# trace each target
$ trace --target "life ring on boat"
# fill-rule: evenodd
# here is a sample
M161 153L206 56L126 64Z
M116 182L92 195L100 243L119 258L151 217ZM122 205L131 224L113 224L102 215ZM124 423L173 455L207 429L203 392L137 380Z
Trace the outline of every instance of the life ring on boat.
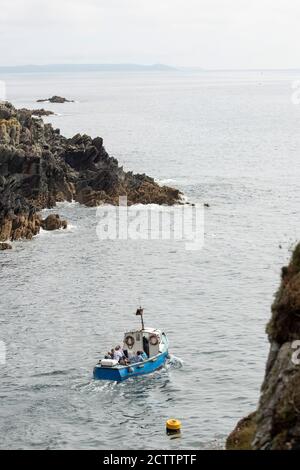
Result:
M132 349L133 345L134 345L135 341L133 336L130 335L126 337L125 342L129 349Z
M149 341L152 346L156 346L158 344L159 340L157 336L157 335L154 334L150 336Z

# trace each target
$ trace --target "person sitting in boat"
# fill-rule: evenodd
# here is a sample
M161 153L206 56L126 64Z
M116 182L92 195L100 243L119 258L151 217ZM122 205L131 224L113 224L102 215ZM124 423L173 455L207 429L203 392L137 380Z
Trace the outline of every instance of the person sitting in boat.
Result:
M123 349L123 347L121 346L119 346L121 351L123 355L123 358L128 359L128 351Z
M117 347L116 345L114 352L113 359L118 360L116 361L120 362L120 360L124 358L124 354L121 348L122 347L118 345Z
M138 361L136 362L143 362L145 360L144 355L144 351L137 351L137 357Z
M121 353L123 358L126 358L126 355L124 350L122 346L120 345L116 346L118 347Z
M110 352L107 353L109 359L114 359L114 356L115 350L113 347Z
M141 354L140 354L143 360L147 360L148 358L148 357L145 351L140 351Z
M125 357L124 357L120 359L119 362L120 365L128 365L129 363L128 359Z
M137 351L136 355L133 355L130 359L130 363L135 363L142 362L144 361L143 354L142 356L143 352L141 351Z

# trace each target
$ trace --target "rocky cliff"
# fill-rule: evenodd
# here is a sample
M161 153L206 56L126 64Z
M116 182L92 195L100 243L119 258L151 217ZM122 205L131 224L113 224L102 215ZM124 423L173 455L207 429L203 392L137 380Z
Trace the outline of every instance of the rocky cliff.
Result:
M51 208L59 201L68 201L75 200L87 206L95 206L103 203L118 204L119 196L127 195L128 204L140 203L144 204L153 203L171 205L180 201L180 191L156 184L154 180L147 176L124 171L115 158L109 156L104 147L102 138L78 134L70 139L63 137L58 129L54 129L51 124L44 123L42 119L33 117L32 111L24 109L17 110L9 102L0 103L0 241L30 238L40 231L41 221L38 211L44 208Z
M228 438L226 448L231 449L238 449L242 448L279 450L300 449L300 341L300 243L294 250L289 266L282 268L281 283L272 306L272 315L267 327L267 332L270 344L270 350L267 362L265 376L262 386L260 398L257 411L240 422Z

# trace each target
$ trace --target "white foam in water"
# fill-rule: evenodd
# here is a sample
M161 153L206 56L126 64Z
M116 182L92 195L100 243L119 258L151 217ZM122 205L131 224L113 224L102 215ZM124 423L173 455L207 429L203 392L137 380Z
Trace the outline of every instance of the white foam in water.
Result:
M77 226L73 224L69 223L68 224L66 229L59 229L62 230L67 231L71 231L76 230Z
M190 183L190 179L186 178L164 178L160 179L158 178L154 181L158 184L162 186L166 185L169 186L184 185Z
M40 232L35 236L49 236L56 235L63 232L65 233L68 232L73 232L77 227L76 225L68 223L67 228L65 228L65 229L61 227L60 229L56 230L45 230L42 228L40 228Z
M182 204L176 204L172 206L153 204L132 204L134 205L127 206L129 214L134 211L135 212L138 210L145 211L152 210L162 212L170 212L175 208L182 208ZM101 204L96 207L98 211L102 209L105 211L115 211L118 206L116 206L109 204ZM188 199L184 197L182 200L184 202Z
M153 210L161 212L170 212L174 209L172 208L180 208L183 206L180 204L176 204L172 206L166 206L155 204L133 204L135 205L128 206L128 211L130 214L130 210L135 210L133 211L140 210Z
M73 198L72 201L65 201L57 202L56 205L57 208L66 208L76 206L74 205L80 206L80 205L77 201L76 202Z
M35 236L46 236L50 234L52 233L48 231L47 231L42 228L41 227L39 233Z
M179 368L183 367L184 363L184 361L178 357L175 357L177 356L171 354L169 359L168 361L168 365L174 368Z
M177 184L178 181L174 179L169 178L171 179L166 178L168 179L161 179L163 180L157 179L156 182L161 185Z

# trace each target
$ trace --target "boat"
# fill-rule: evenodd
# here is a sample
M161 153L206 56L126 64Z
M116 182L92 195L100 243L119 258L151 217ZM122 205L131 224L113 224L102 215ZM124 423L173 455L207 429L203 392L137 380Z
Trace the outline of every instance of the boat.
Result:
M100 360L98 364L94 367L93 375L95 380L103 380L120 382L130 378L148 374L160 369L164 366L168 358L168 340L166 334L160 330L155 328L144 327L143 310L141 307L137 309L136 315L141 315L141 328L134 330L128 331L124 334L123 347L123 351L128 363L126 364L120 364L117 360L108 358ZM147 358L142 361L135 362L134 358L137 356L138 351L142 351L146 353Z

